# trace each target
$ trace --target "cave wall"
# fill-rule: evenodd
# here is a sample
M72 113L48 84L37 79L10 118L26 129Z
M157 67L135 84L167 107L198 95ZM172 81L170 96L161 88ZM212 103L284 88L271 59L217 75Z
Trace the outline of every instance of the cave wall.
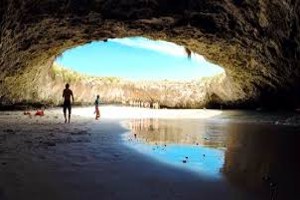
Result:
M221 91L228 91L230 98L218 100L237 104L257 102L274 105L297 104L299 97L299 84L300 70L299 66L300 50L299 46L300 40L299 27L300 3L296 0L190 0L183 1L179 0L50 0L37 1L31 0L0 0L0 99L13 102L29 99L34 99L43 88L38 87L46 71L49 70L55 57L70 48L96 40L103 40L109 38L136 36L142 36L154 39L160 39L183 45L195 52L203 55L209 60L223 67L226 72L226 84L218 85L225 88ZM220 96L217 88L215 96Z

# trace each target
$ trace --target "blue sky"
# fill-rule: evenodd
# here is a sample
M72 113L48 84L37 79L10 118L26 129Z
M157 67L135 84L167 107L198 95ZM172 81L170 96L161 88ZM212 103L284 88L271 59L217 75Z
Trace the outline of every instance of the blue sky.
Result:
M82 73L99 76L111 76L134 80L162 80L166 79L171 80L185 80L198 79L202 77L211 76L223 72L223 69L216 65L207 62L201 55L193 54L191 59L188 59L185 53L184 48L175 44L163 41L155 41L140 37L132 37L134 38L113 39L106 42L94 42L68 50L60 57L55 61L65 67L70 68Z

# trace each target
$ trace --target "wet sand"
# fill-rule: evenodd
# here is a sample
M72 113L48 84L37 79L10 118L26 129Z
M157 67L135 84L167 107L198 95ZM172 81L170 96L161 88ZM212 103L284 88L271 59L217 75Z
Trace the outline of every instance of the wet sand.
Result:
M73 111L73 119L71 124L64 124L60 110L47 111L45 117L35 117L31 119L19 112L0 112L0 200L17 199L45 200L50 199L181 199L261 199L257 195L229 184L227 180L211 180L201 176L189 170L182 169L160 162L153 158L135 150L124 143L122 135L129 130L120 125L125 119L134 118L133 115L122 115L121 111L129 108L113 108L112 112L107 112L112 109L104 108L102 114L103 118L99 121L93 120L92 108L84 109L78 108ZM202 113L201 118L216 116L221 113L206 111L192 111L192 116L196 113ZM182 111L184 118L190 118L186 111ZM168 114L162 114L157 117L167 118ZM143 117L139 113L136 118ZM145 118L150 116L144 114ZM116 116L112 118L112 113ZM149 113L153 111L145 111Z

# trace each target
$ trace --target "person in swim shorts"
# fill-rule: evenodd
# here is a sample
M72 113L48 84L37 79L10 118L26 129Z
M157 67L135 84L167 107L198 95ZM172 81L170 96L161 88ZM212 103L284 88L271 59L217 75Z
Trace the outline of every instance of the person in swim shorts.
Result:
M63 93L62 97L64 98L63 111L64 115L65 123L70 123L71 117L72 103L75 103L74 102L74 98L72 90L69 89L70 85L67 83L64 90L63 89ZM68 121L67 118L67 109L68 111ZM71 101L71 96L72 98L72 102Z

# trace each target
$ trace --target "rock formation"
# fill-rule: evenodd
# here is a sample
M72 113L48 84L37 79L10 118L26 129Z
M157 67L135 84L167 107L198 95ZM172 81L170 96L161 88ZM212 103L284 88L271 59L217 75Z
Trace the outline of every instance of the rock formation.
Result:
M117 37L140 36L168 41L183 45L190 50L205 56L209 60L223 67L226 72L226 78L210 96L226 104L238 105L287 106L293 106L297 104L300 94L300 50L299 46L300 40L299 22L300 12L300 2L295 0L184 0L46 0L42 1L26 0L0 0L0 101L15 102L38 99L43 88L39 87L48 73L55 57L70 48L96 40L104 40ZM219 91L226 91L225 95Z
M75 102L82 104L91 104L94 102L96 95L100 94L102 103L111 103L124 104L134 106L133 103L143 103L137 106L145 107L148 103L152 108L154 103L158 103L161 108L200 108L212 106L212 101L216 104L221 103L211 95L210 91L216 91L215 85L220 85L225 78L225 74L220 74L213 77L187 81L171 81L167 80L155 81L151 81L147 80L143 81L137 81L127 80L115 77L97 77L85 75L69 69L62 67L55 63L51 68L48 75L45 75L43 80L39 86L44 89L34 98L36 98L43 102L47 102L54 105L62 104L62 89L66 83L70 83L75 97ZM227 92L219 91L220 95ZM226 94L220 98L226 98Z

